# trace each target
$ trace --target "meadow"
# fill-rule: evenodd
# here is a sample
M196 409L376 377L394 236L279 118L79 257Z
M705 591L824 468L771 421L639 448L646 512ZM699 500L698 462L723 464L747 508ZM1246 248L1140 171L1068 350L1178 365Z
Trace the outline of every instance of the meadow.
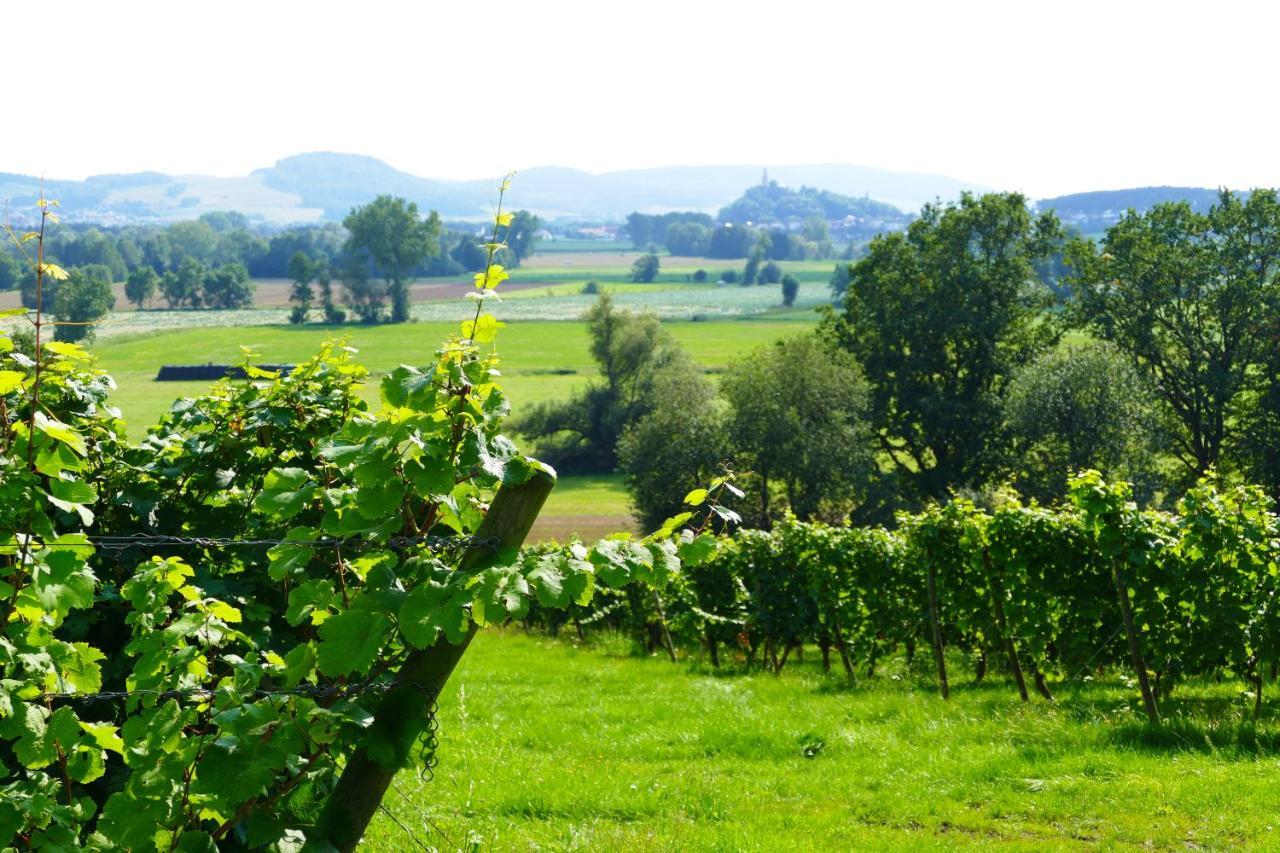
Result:
M695 659L675 664L634 654L628 639L607 633L578 644L511 629L484 631L463 660L441 701L439 762L433 781L402 772L385 802L388 812L430 846L453 851L481 841L482 849L631 850L909 850L1276 849L1274 804L1280 792L1280 728L1272 713L1254 725L1238 684L1194 683L1178 688L1159 730L1147 727L1133 686L1114 680L1082 678L1055 686L1058 702L1021 704L1008 681L990 676L981 684L956 684L950 702L938 698L922 654L914 670L898 659L856 687L822 673L813 652L777 676L731 664L718 671ZM406 850L411 841L387 814L381 814L370 831L371 850Z

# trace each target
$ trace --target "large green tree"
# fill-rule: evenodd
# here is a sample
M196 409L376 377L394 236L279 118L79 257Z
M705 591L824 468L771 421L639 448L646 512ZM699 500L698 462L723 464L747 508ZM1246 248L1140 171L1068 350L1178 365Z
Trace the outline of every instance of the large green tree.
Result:
M1011 373L1054 344L1058 334L1044 316L1053 296L1037 277L1035 263L1051 254L1060 237L1060 225L1051 214L1032 215L1020 194L963 195L957 203L927 205L906 231L874 238L866 255L852 267L842 315L830 315L837 338L860 362L870 383L872 416L881 450L896 465L916 499L944 498L950 489L982 483L997 464L1001 398Z
M718 402L714 384L695 369L677 369L664 372L655 379L652 389L650 411L626 426L618 443L619 466L624 473L636 515L646 529L661 524L663 520L682 511L684 498L692 490L703 487L722 471L731 454L722 406Z
M400 198L382 194L368 204L353 209L343 221L348 233L345 249L353 275L348 279L348 288L354 282L364 285L369 278L382 278L386 283L386 291L391 301L391 322L406 322L409 318L408 278L413 268L439 253L440 220L434 213L426 219L421 218L416 204Z
M203 281L203 296L205 304L210 308L233 309L248 307L252 304L255 290L255 286L243 264L233 263L224 265L208 271Z
M751 474L757 509L749 512L752 521L767 528L781 514L774 495L782 496L787 507L799 518L837 520L865 503L875 471L873 438L868 419L868 388L859 366L849 354L826 343L815 333L790 337L758 349L738 361L725 373L721 389L729 405L728 430L738 466Z
M293 306L290 317L290 323L299 324L306 322L313 300L312 282L316 275L316 265L305 252L298 250L290 258L288 264L289 277L292 282L289 299Z
M0 249L0 292L17 289L22 276L23 266L8 250Z
M538 234L542 227L542 222L538 217L525 210L515 211L505 234L505 242L517 266L533 253L538 238Z
M1067 259L1073 271L1067 282L1075 295L1075 317L1095 335L1114 343L1148 374L1175 424L1172 449L1194 478L1218 463L1236 425L1231 415L1273 342L1263 332L1274 315L1280 262L1280 203L1274 190L1256 190L1246 199L1225 190L1207 213L1198 213L1187 203L1158 204L1145 213L1129 212L1107 232L1100 246L1084 240L1073 241Z

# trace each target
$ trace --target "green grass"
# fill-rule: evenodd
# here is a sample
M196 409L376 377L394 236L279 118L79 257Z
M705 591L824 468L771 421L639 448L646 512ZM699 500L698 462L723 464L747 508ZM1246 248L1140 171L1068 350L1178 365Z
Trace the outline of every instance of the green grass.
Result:
M239 363L241 345L253 347L262 363L296 363L313 354L324 340L343 335L360 351L359 360L374 373L364 393L372 402L377 398L377 377L402 363L420 364L428 362L440 342L458 328L452 323L416 323L371 327L326 328L278 326L202 327L106 339L94 346L100 365L113 376L119 386L111 401L122 409L133 436L140 437L178 397L200 393L208 384L154 382L156 372L161 364ZM505 388L516 412L540 401L563 398L596 375L589 353L587 327L581 322L512 322L501 332L499 340ZM668 324L668 328L698 362L711 370L721 369L749 348L811 327L812 313L792 320L774 322L762 319Z
M1279 725L1272 715L1257 727L1247 721L1239 684L1187 686L1165 704L1169 722L1157 731L1142 723L1134 689L1112 682L1058 687L1058 704L1020 703L1009 684L999 679L955 689L950 703L938 699L928 679L897 669L852 689L819 672L814 655L776 676L606 654L511 630L482 633L465 657L441 701L439 766L431 783L406 770L387 794L386 807L426 844L448 851L461 848L470 833L492 850L910 850L1277 849L1275 804L1280 794ZM377 816L368 837L369 850L404 850L414 845L385 815ZM821 742L817 756L806 759L803 749Z

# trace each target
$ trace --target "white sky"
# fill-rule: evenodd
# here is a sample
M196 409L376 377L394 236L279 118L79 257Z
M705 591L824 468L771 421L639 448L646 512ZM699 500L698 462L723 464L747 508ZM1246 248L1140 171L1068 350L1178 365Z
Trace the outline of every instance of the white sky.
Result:
M1228 2L856 2L657 0L513 3L253 0L134 2L5 0L0 21L0 59L8 102L0 129L0 170L59 178L141 170L238 176L288 155L317 149L369 154L418 175L449 178L493 177L513 168L557 164L595 171L663 165L845 163L942 174L1039 197L1090 189L1156 184L1279 186L1276 38L1280 4Z

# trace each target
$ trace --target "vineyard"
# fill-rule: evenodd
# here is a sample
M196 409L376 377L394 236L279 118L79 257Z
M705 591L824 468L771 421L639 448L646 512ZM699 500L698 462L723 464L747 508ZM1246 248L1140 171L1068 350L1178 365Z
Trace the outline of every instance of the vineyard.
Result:
M1137 509L1125 483L1108 483L1094 471L1074 478L1068 505L1044 508L1007 492L992 510L963 499L899 518L895 529L853 528L787 520L770 531L745 530L713 540L707 533L693 541L706 552L697 566L677 576L662 594L633 591L598 596L588 605L534 615L550 630L604 626L635 632L675 659L678 641L701 645L716 666L725 650L779 672L806 644L818 646L828 669L834 658L850 680L875 674L877 662L903 650L910 662L921 648L932 651L939 692L949 695L946 649L959 649L972 659L979 679L991 668L1005 671L1024 702L1033 690L1052 702L1052 682L1118 668L1133 676L1151 722L1159 722L1159 701L1187 676L1235 676L1252 692L1255 718L1262 708L1263 668L1280 662L1280 614L1276 609L1280 574L1280 524L1268 498L1255 487L1220 488L1211 476L1186 494L1172 513ZM524 557L530 568L564 558L562 549L531 549ZM689 500L698 506L710 498L700 489Z
M1265 670L1280 661L1277 586L1280 524L1262 490L1202 480L1169 512L1138 509L1127 485L1087 471L1074 477L1064 505L1043 507L1007 493L983 508L963 498L898 518L892 528L833 526L785 519L770 530L740 530L732 503L744 496L727 474L686 495L686 509L644 539L621 533L593 543L521 547L556 476L502 433L508 411L494 342L503 324L483 307L508 275L493 259L510 216L498 210L486 270L475 276L474 309L425 367L399 366L381 378L377 408L360 393L368 374L345 344L331 343L285 376L241 363L249 381L223 380L202 396L180 401L136 443L108 399L115 385L81 346L57 340L39 306L39 283L67 275L44 258L43 229L16 236L37 275L37 309L7 313L34 323L35 345L28 352L0 332L0 605L0 837L17 849L354 849L400 768L436 766L436 702L478 629L510 622L585 634L604 628L626 631L677 661L683 649L704 648L714 666L731 659L779 673L808 646L819 648L824 665L857 684L891 656L931 656L940 695L947 698L957 649L972 659L977 677L1006 673L1021 699L1053 701L1055 685L1091 672L1128 671L1152 726L1160 726L1160 703L1188 676L1241 679L1260 715Z

